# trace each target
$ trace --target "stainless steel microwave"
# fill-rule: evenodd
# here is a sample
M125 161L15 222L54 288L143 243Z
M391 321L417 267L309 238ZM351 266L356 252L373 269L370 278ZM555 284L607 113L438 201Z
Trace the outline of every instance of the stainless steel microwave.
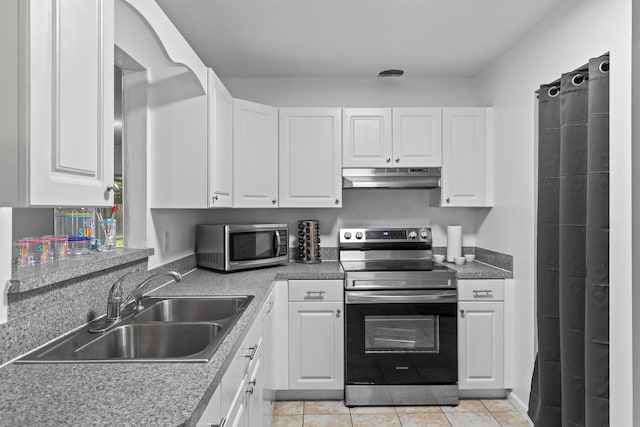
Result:
M233 271L258 267L281 264L289 262L288 239L288 224L262 224L252 225L230 224L197 224L196 246L197 262L199 266L224 271Z

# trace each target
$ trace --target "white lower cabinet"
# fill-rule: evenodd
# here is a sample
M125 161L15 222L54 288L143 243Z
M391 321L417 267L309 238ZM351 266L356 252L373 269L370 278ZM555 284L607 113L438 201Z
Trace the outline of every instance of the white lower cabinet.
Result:
M289 285L289 390L335 390L342 389L344 385L344 331L343 282L339 280L290 280Z
M459 384L460 390L477 389L504 389L504 280L459 280L458 285L459 296L458 311Z
M270 377L271 328L273 304L275 299L273 291L268 298L260 313L251 326L246 336L226 371L222 380L197 424L200 427L222 426L229 427L256 427L269 426L271 422L272 406L274 395Z

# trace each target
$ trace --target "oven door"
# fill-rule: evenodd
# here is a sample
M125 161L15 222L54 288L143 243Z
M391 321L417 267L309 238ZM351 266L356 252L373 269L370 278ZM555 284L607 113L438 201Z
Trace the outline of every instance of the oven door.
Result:
M458 380L457 343L457 296L455 289L451 290L346 291L346 369L345 381L347 385L456 385Z

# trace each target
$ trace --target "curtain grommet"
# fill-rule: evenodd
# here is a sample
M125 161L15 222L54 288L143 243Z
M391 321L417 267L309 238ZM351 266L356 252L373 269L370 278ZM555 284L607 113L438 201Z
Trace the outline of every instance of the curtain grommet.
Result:
M548 91L548 95L553 98L558 96L560 92L560 87L558 86L552 86Z
M601 73L605 73L605 74L609 72L609 61L604 61L599 65L599 69Z
M586 79L586 76L583 74L577 74L572 77L571 81L574 86L579 86L583 84Z

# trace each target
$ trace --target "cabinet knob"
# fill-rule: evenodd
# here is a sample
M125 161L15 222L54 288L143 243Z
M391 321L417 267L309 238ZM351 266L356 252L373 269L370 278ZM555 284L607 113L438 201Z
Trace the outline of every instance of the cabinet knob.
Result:
M396 158L395 161L397 163L399 163L400 159L398 158Z
M387 158L386 161L388 163L392 162L391 161L391 158Z
M450 198L446 198L446 203L450 203Z
M339 199L335 199L335 204L338 205L339 203Z
M110 185L107 185L107 191L120 192L120 190L119 186L115 183L114 183Z
M214 202L218 200L218 196L216 195L215 194L212 198L212 202Z
M339 318L341 314L341 310L339 308L336 313L336 317L337 317Z
M465 311L466 310L462 309L460 310L461 316L462 317L464 317L464 313Z
M272 199L272 204L275 205L277 201L276 199Z

